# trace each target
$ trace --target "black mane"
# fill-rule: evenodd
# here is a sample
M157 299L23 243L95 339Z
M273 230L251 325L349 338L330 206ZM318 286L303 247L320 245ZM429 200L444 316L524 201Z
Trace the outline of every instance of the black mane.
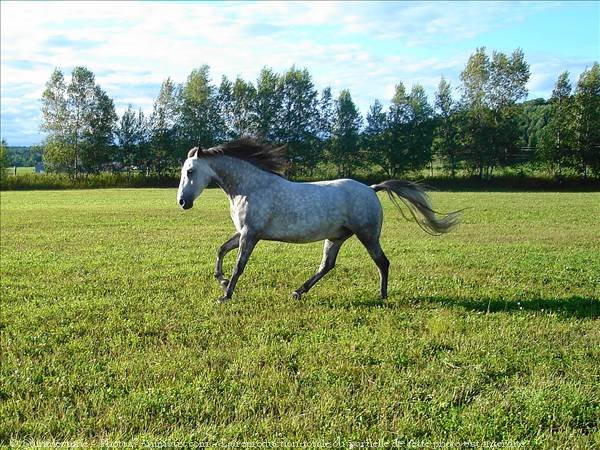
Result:
M244 160L264 170L283 176L289 165L289 163L285 156L285 146L276 147L265 143L262 143L251 137L245 137L222 144L218 146L207 149L202 149L199 147L192 148L188 153L188 157L207 157L219 155L225 155L230 156Z

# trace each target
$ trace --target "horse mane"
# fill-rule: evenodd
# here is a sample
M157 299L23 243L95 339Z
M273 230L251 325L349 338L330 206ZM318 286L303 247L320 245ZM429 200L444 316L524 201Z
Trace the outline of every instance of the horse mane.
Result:
M198 158L222 155L234 157L248 162L264 170L278 175L284 177L285 172L289 166L289 162L285 156L285 146L276 147L269 144L260 142L256 139L251 137L243 137L236 140L221 144L215 147L204 149L197 147L192 148L188 153L188 157L198 156Z

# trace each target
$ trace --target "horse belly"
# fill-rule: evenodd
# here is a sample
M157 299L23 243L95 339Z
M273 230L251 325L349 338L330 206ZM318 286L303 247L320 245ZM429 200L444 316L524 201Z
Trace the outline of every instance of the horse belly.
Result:
M316 215L308 212L304 215L286 216L281 216L274 218L264 230L264 239L295 243L302 243L318 241L326 239L335 239L344 235L347 233L343 221L341 214Z
M353 221L352 216L356 215L356 201L352 201L352 197L359 197L358 202L363 197L365 188L377 201L374 193L370 188L351 180L336 180L328 182L308 183L284 183L279 190L272 191L274 197L268 201L256 202L263 207L261 211L266 213L267 217L261 215L261 234L261 239L274 240L296 243L312 242L327 239L334 239L346 236L352 228Z

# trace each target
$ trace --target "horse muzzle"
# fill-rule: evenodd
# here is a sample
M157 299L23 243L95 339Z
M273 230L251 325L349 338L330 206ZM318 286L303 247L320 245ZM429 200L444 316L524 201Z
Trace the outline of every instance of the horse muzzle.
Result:
M183 209L185 210L189 209L193 207L193 201L187 201L183 198L180 198L178 201L179 206Z

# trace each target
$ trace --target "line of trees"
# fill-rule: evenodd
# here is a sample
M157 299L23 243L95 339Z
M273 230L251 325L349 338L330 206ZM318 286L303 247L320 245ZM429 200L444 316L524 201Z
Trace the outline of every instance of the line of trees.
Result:
M399 81L388 109L376 99L363 118L348 90L342 90L335 99L329 87L318 93L308 70L293 67L281 75L265 66L255 82L223 77L218 85L213 84L206 65L192 71L184 83L176 84L169 78L163 82L149 116L131 106L118 118L113 102L96 82L93 73L84 67L74 68L69 83L58 68L51 75L42 98L42 128L47 134L43 154L46 170L66 172L73 176L109 170L163 174L177 168L189 148L198 145L207 147L245 135L253 135L276 144L286 144L296 172L310 176L319 165L331 164L339 176L351 176L358 168L381 171L390 178L432 167L435 160L453 178L461 171L484 178L492 176L495 169L525 162L536 162L556 176L569 172L583 176L600 175L600 66L596 63L582 74L573 92L567 72L560 74L551 98L525 101L530 71L521 49L509 55L494 51L489 55L484 48L478 48L469 59L460 77L461 83L456 90L442 77L433 104L429 103L423 87L416 83L409 90Z
M526 102L522 105L523 113L520 118L520 128L529 148L535 149L538 162L550 173L559 177L569 170L585 177L589 175L600 176L600 66L596 62L592 68L583 72L574 91L570 83L568 71L559 75L549 101L537 100Z
M5 169L9 166L10 163L9 158L8 147L5 139L1 139L0 142L0 184L3 184L6 173Z

